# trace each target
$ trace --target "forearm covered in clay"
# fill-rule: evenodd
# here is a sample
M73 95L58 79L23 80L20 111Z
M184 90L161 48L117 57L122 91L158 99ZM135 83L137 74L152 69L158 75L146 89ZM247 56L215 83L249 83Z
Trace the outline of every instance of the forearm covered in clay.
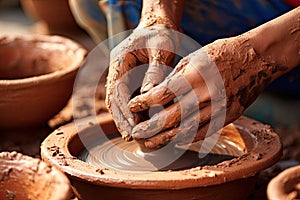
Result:
M260 55L263 60L268 64L266 71L270 71L271 76L272 80L273 80L284 74L294 68L300 65L300 7L293 10L254 29L244 34L243 37L249 38L249 43L254 49L256 53Z
M227 97L238 97L239 101L236 102L232 99L227 99L233 103L239 103L243 107L240 109L244 109L250 105L256 98L259 93L272 81L296 67L300 65L300 7L285 14L256 28L236 37L229 38L218 40L204 47L205 50L215 63L223 78L225 88L232 88L226 92Z

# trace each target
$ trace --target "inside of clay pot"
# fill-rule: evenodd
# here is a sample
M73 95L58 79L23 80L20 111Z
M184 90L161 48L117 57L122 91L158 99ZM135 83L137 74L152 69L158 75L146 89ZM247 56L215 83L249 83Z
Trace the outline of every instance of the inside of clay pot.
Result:
M24 40L20 38L17 38L13 40L8 40L7 41L5 37L0 40L0 79L16 79L25 78L42 75L54 72L62 69L70 65L74 56L71 51L67 51L65 44L60 43L50 42L35 40Z
M120 136L113 122L111 121L101 125L104 135L99 133L99 126L91 126L83 130L73 137L68 146L71 154L83 161L95 166L99 166L119 170L135 172L156 171L164 171L171 170L173 171L187 169L199 166L215 165L224 161L239 157L251 150L255 142L247 131L238 130L233 126L229 126L224 128L219 138L212 137L202 141L189 145L169 145L156 151L148 152L141 151L137 142L133 141L129 142L124 141Z

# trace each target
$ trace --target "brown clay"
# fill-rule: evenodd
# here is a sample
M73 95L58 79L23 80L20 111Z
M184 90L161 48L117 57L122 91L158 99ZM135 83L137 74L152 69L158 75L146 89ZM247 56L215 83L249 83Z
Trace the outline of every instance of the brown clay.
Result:
M47 36L30 35L26 36L2 36L0 39L0 122L0 129L13 129L24 128L43 125L60 110L64 107L71 95L74 81L78 70L82 63L85 57L86 51L76 43L68 39L57 36Z
M181 136L176 135L176 132L188 135L187 131L196 126L193 122L196 122L195 118L199 118L201 122L209 122L211 118L217 118L222 111L222 107L226 107L226 116L225 125L237 119L244 111L256 98L270 82L285 73L297 66L300 62L299 55L299 43L297 37L300 31L299 22L299 18L300 8L297 8L277 18L243 34L235 37L217 40L183 58L163 82L149 91L130 100L129 105L130 111L135 112L139 112L148 109L154 105L164 105L171 102L176 96L183 95L192 106L192 102L187 96L192 92L197 94L198 101L190 110L186 109L181 109L191 114L186 121L190 121L191 126L184 130L178 129L180 119L185 116L180 110L179 101L166 108L164 112L159 113L150 120L142 122L133 128L131 134L135 138L147 138L151 145L145 144L148 148L158 147ZM196 139L202 139L206 136L208 123L202 123L199 128ZM213 113L210 108L211 100L219 103L220 111ZM221 85L224 84L224 88L226 95L226 103L219 99L223 99ZM191 87L184 87L183 81L186 80L190 83ZM219 84L216 78L219 73L222 79ZM199 117L199 113L194 111L198 106L202 113ZM200 75L205 73L205 79ZM218 70L213 71L215 65ZM161 126L162 120L166 122ZM152 137L156 131L157 136ZM204 56L208 56L207 62ZM171 91L177 91L176 95ZM214 85L209 83L214 81ZM158 128L161 132L157 132Z
M134 199L148 199L150 194L152 199L245 199L253 189L255 181L256 174L260 171L269 167L279 160L281 153L281 143L276 133L268 126L247 118L241 117L232 124L230 124L223 129L220 139L227 139L240 148L242 155L236 155L236 158L230 159L216 164L200 166L193 166L187 169L178 170L150 171L140 171L140 172L116 169L105 166L89 164L78 159L78 155L84 150L83 139L85 143L92 144L96 141L101 139L97 134L98 126L92 124L87 118L82 124L83 131L80 133L80 137L74 124L69 124L58 129L48 136L41 145L41 155L44 161L50 164L57 166L68 174L70 178L76 194L79 199L92 199L96 196L106 199L121 199L127 197ZM117 130L109 114L102 114L98 116L99 123L107 136L113 135Z
M78 42L82 45L88 50L92 50L96 45L88 35L77 23L74 18L70 8L68 0L20 0L22 6L27 16L37 21L33 27L31 32L45 35L58 35L66 37Z
M298 165L299 166L292 167L285 170L278 175L274 178L272 179L268 185L267 191L267 195L269 200L289 200L300 199L300 166Z
M24 9L28 15L32 17L36 20L43 20L47 25L49 29L50 33L56 33L56 34L63 30L69 29L73 29L74 30L79 29L79 27L76 22L73 16L69 7L68 0L22 0L21 2L22 4Z
M0 155L0 199L15 200L25 200L29 199L40 200L46 200L50 199L57 200L66 200L71 198L72 194L70 183L66 175L54 167L49 166L45 163L40 160L29 157L16 152L2 152Z

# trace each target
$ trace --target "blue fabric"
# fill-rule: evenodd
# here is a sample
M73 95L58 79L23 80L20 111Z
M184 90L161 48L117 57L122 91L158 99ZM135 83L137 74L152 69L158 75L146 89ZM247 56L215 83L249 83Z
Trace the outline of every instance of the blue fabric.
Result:
M281 0L224 0L220 1L202 0L186 0L184 4L184 10L181 23L181 27L185 33L197 41L202 45L208 44L216 39L232 36L242 33L282 14L290 10L291 8ZM113 5L119 5L122 13L128 26L128 30L134 28L139 22L142 5L142 0L107 0L107 3Z
M292 9L281 0L224 0L220 1L204 0L185 0L184 6L184 10L181 23L181 27L186 35L191 37L203 46L220 38L224 38L237 35L249 30L287 12ZM142 0L106 0L107 4L118 8L124 17L128 29L132 29L136 27L139 21L142 5ZM268 89L284 91L287 92L300 92L300 69L295 69L295 70L273 82Z
M217 39L237 35L253 28L292 9L280 0L267 0L269 1L257 0L236 1L230 0L214 1L208 0L187 0L185 3L181 26L186 34L190 36L202 45L207 44Z
M184 10L181 23L181 27L184 33L193 38L203 46L217 39L238 35L262 24L291 10L292 8L286 4L281 0L224 0L220 1L202 0L186 0L184 6ZM300 92L300 69L296 69L273 82L266 90L273 90L288 93ZM142 0L129 0L127 1L123 0L121 5L123 14L127 22L129 28L133 28L137 25L140 18L140 15Z

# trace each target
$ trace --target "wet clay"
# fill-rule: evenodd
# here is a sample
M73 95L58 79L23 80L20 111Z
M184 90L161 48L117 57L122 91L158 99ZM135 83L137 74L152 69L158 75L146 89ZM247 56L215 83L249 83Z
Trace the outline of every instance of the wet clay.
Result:
M256 174L260 171L269 167L279 160L282 152L280 140L276 133L268 126L247 118L241 117L233 124L229 125L224 128L220 137L224 140L230 141L242 151L242 155L235 155L235 158L208 165L200 166L192 166L187 169L181 169L157 171L135 171L116 169L109 166L95 165L82 161L78 157L81 152L88 148L88 144L93 145L96 141L102 137L98 132L98 126L92 123L87 119L81 123L80 134L72 123L58 129L48 136L41 145L41 155L44 161L58 167L67 173L71 179L76 194L79 199L92 199L96 196L100 196L107 199L118 199L129 196L133 199L142 199L151 194L151 199L162 199L167 197L174 199L206 199L210 198L217 199L245 199L254 188ZM108 138L112 139L117 130L109 114L102 114L98 116L99 123L104 131ZM191 150L196 151L197 148Z
M145 145L152 148L161 146L179 137L183 137L183 143L189 133L189 130L198 124L194 123L198 117L201 123L196 136L196 141L206 137L206 131L211 118L219 118L222 113L226 112L225 125L237 119L267 86L272 81L300 64L299 49L299 18L300 8L296 8L288 13L277 18L243 34L235 37L222 39L217 40L192 53L181 60L175 68L163 82L146 93L140 95L131 100L128 105L131 111L135 113L148 109L154 105L164 105L182 94L185 99L192 92L196 93L197 102L190 102L191 107L190 114L187 124L188 128L177 131L180 121L180 119L184 116L180 109L179 103L175 103L167 108L165 113L160 113L150 122L143 122L135 126L132 130L131 136L139 138L150 138ZM152 132L157 127L164 131L152 138ZM212 112L211 108L213 103L218 104L218 109ZM184 87L183 81L187 81L192 87ZM197 108L203 113L195 112L194 108ZM161 124L162 121L166 121L163 127ZM220 75L221 80L216 79ZM173 91L178 92L175 95ZM182 135L177 135L177 132Z
M181 170L201 166L217 164L225 160L229 160L240 156L244 154L243 150L227 139L221 138L210 152L210 153L203 158L199 152L201 147L207 149L209 148L209 144L205 144L202 146L201 142L195 143L191 145L181 146L170 145L158 151L146 152L142 150L137 142L125 142L117 133L112 135L112 139L108 141L101 141L101 138L96 142L79 154L78 158L94 166L103 166L109 168L128 171L134 171L138 172L149 171L176 170ZM173 158L179 158L174 160Z
M17 35L13 36L4 36L0 37L0 111L0 128L10 130L44 126L48 120L64 107L71 95L77 72L85 57L86 51L78 44L66 38L57 36L27 35L20 36Z
M32 199L37 200L46 200L50 199L65 200L70 199L72 195L70 183L66 176L61 172L55 168L47 165L39 159L35 159L21 154L16 152L0 152L0 199L7 200L28 200Z
M127 104L130 99L131 94L128 88L128 80L127 73L132 69L142 64L149 64L149 68L145 74L145 78L139 87L141 87L141 93L146 92L158 84L164 79L166 72L162 66L171 66L175 57L174 52L179 42L177 38L172 37L172 32L169 30L180 30L179 26L181 19L183 4L182 0L172 2L164 0L160 1L144 1L142 9L141 18L137 27L129 37L124 40L121 44L114 48L111 54L111 60L107 83L106 104L113 117L122 136L126 141L130 141L132 139L131 134L131 130L139 121L137 116L129 111ZM159 47L165 47L160 49L155 48L151 48L149 44ZM147 49L140 49L141 46L147 47Z
M63 56L63 54L66 49L63 44L52 43L50 42L37 40L24 40L20 38L15 38L13 39L6 37L0 39L0 79L20 79L48 74L57 71L61 70L72 63L72 57L68 56Z
M267 195L269 200L289 200L300 199L300 166L298 165L299 166L292 167L285 170L278 175L274 178L272 179L268 185L267 191Z

